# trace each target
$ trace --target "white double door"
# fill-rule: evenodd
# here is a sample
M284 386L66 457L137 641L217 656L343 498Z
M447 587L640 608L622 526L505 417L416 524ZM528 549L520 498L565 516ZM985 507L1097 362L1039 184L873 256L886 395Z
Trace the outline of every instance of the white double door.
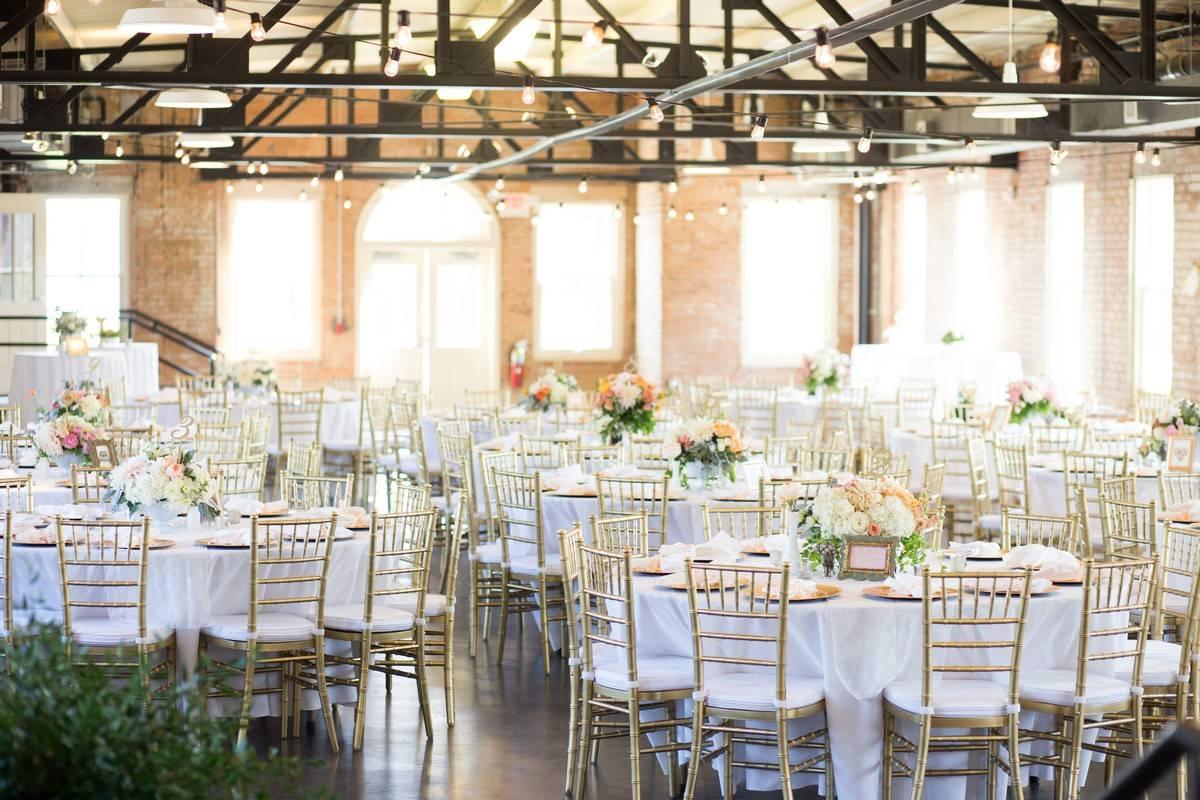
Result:
M426 247L375 247L366 253L359 271L359 302L358 373L370 376L374 385L383 385L396 380L419 381L423 391L429 392L436 408L462 402L465 390L493 389L498 380L495 260L493 250L482 248Z

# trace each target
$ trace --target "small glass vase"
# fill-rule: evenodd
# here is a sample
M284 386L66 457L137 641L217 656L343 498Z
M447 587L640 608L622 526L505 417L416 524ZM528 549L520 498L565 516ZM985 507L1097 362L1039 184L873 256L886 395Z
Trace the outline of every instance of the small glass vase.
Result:
M680 483L683 488L693 488L698 489L715 487L728 478L728 470L718 465L695 462L686 463L680 472Z
M829 578L836 577L837 555L835 550L827 549L822 554L822 564L824 577Z
M176 511L168 504L164 502L156 503L141 507L142 512L151 520L154 527L161 529L173 528L178 526L181 519Z

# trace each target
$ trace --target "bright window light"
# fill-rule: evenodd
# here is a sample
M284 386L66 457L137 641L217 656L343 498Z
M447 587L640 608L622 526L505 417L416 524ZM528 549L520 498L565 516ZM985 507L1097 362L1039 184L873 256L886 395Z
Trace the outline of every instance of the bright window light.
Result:
M1135 347L1137 388L1148 392L1171 393L1173 380L1172 320L1174 250L1174 188L1172 175L1136 177L1134 183L1133 248Z
M1046 374L1068 401L1073 401L1085 388L1082 383L1083 340L1082 329L1084 227L1084 194L1082 181L1054 182L1048 187L1046 270Z
M46 308L52 327L56 309L74 311L91 320L98 317L114 320L118 317L121 301L121 277L123 257L123 201L118 197L86 196L82 197L51 197L46 200Z
M896 316L897 340L910 344L919 345L924 343L926 334L927 252L927 199L923 192L910 188L903 196L901 243L901 291L902 305Z

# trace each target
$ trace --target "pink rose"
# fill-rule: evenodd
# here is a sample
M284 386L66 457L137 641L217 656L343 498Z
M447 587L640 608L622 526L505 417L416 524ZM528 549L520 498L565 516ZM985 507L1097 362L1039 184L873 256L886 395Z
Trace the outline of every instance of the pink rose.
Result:
M164 466L164 471L167 476L172 479L177 479L183 476L184 469L182 464L176 462L172 462Z
M1170 437L1175 436L1178 432L1177 427L1173 424L1167 426L1164 432L1165 437Z
M65 449L69 450L77 448L79 445L79 441L78 436L74 433L70 433L62 440L62 445Z

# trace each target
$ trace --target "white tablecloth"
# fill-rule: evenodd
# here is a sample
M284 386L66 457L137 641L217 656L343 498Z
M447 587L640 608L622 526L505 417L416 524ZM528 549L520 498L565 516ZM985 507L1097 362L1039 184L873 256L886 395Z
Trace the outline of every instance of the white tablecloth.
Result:
M9 384L9 401L20 405L22 424L35 421L38 407L48 407L68 382L77 383L87 379L106 384L119 382L127 376L127 366L124 353L118 350L97 349L84 356L69 356L51 350L14 353Z
M100 352L118 352L124 357L126 365L127 394L129 398L149 395L159 390L158 344L154 342L123 342L125 343L100 345Z
M996 352L977 349L967 342L953 345L929 345L913 347L888 344L856 344L851 351L851 371L855 382L870 385L878 392L893 396L901 378L928 381L937 385L940 403L955 400L960 384L971 383L977 386L979 402L994 402L1001 398L1008 382L1022 378L1021 356L1014 352Z
M809 396L806 391L796 389L783 389L779 391L778 404L777 435L786 435L789 420L795 420L801 422L814 422L821 419L823 402L821 396Z

